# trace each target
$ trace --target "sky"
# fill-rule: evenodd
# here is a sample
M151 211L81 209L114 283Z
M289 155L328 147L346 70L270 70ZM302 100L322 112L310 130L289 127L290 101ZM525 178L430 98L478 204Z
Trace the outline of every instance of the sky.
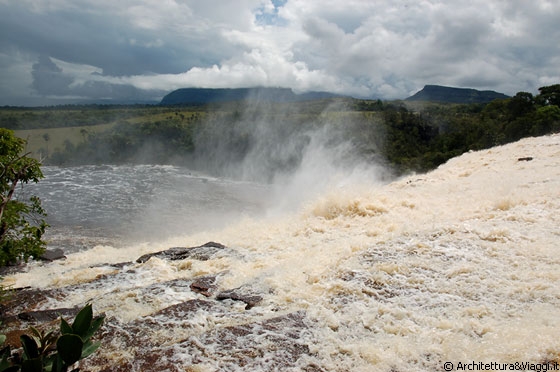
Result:
M394 99L409 97L427 84L434 84L496 91L511 95L523 90L536 95L538 87L560 83L560 0L225 0L0 0L0 105L39 105L56 103L101 101L128 102L158 101L168 92L185 87L228 88L263 86L292 88L295 92L324 91L364 98Z

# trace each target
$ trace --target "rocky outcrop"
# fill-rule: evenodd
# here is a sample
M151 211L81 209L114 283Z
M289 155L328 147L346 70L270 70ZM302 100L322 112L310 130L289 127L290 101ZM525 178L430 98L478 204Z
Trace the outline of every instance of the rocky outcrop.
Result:
M211 297L218 288L217 283L217 278L214 274L210 276L206 276L198 278L190 285L191 290L197 293L199 293L206 297Z
M255 306L262 301L263 297L255 292L254 290L249 287L241 287L232 289L220 292L215 298L220 301L227 300L240 301L246 304L245 309L248 310Z
M44 261L48 261L49 262L62 259L66 259L66 257L63 250L61 249L56 249L52 250L47 250L41 255L40 259Z
M309 333L313 323L308 320L304 311L279 310L264 301L269 291L263 289L262 283L249 282L234 288L228 288L224 278L235 274L228 271L215 274L206 274L153 283L140 287L133 286L129 293L136 301L150 303L168 302L161 299L171 293L180 301L129 321L108 316L96 338L102 340L101 350L81 362L80 369L119 372L139 370L144 371L184 371L197 365L212 366L217 370L278 370L295 369L307 371L322 371L319 367L305 363L305 356L312 354L304 336ZM79 308L49 308L50 300L55 299L59 302L83 292L94 292L110 290L123 291L126 283L142 283L135 277L142 274L141 266L154 256L164 260L208 260L228 254L234 254L233 250L219 243L210 242L196 247L174 248L141 256L138 261L115 265L98 265L97 268L107 267L108 272L89 281L52 290L43 290L28 288L18 289L4 306L0 315L8 342L14 348L19 347L19 336L27 331L30 325L42 330L57 329L61 316L70 321L78 312ZM92 299L94 310L96 301Z
M162 322L145 323L141 320L121 328L113 327L106 329L103 338L104 342L117 342L120 337L122 342L139 345L131 358L124 358L117 362L106 363L101 354L96 354L90 358L84 366L105 366L100 371L107 372L121 372L134 370L149 371L174 371L179 372L193 370L195 365L213 366L215 370L284 370L301 366L302 371L321 371L322 369L314 365L301 362L303 357L311 354L310 347L305 341L304 333L309 332L310 323L303 312L293 312L259 320L221 327L217 327L201 332L193 330L191 335L172 344L160 344L156 341L145 336L146 327L156 326L161 328ZM165 314L182 317L193 316L198 313L219 312L214 302L195 300L184 303L165 310ZM173 332L174 328L168 328L169 332Z
M65 296L63 292L57 289L49 290L45 290L26 288L22 288L11 291L5 300L0 305L0 320L4 326L14 324L17 326L26 326L25 322L35 321L42 322L52 320L53 315L44 316L39 314L41 309L47 304L48 300L52 298L63 299ZM53 314L58 310L52 308L49 312Z
M26 269L26 263L22 261L20 262L0 267L0 277L10 275L19 272L24 272ZM52 261L66 259L63 249L58 249L50 250L48 249L37 259L41 261L52 262Z
M176 247L161 251L144 255L136 260L137 263L143 263L147 261L152 257L156 257L169 260L183 260L188 258L205 261L210 259L217 253L226 248L224 245L214 242L208 242L203 245L195 247Z
M255 370L269 371L276 370L284 370L296 367L303 356L311 354L309 346L305 341L305 333L309 331L309 323L304 312L295 312L281 315L260 321L215 329L197 336L192 337L177 345L177 348L187 353L192 364L206 363L210 360L219 360L221 370L232 370L241 368L248 371ZM316 366L303 364L300 370L320 370Z

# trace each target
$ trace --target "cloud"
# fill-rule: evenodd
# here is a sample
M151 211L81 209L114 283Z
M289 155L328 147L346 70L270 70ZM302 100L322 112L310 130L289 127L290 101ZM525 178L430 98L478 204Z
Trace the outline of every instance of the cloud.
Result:
M69 91L69 85L73 82L73 78L64 74L61 68L56 65L48 56L40 56L38 62L34 64L32 72L33 80L32 86L39 94L46 95L67 95Z
M558 66L560 46L556 41L560 38L560 2L547 0L494 2L482 1L404 0L400 1L276 0L199 1L195 0L84 0L77 2L68 0L12 1L0 0L0 61L0 80L18 84L10 75L17 71L22 85L17 87L0 86L0 101L14 92L20 94L100 96L115 97L150 90L148 96L186 86L227 87L262 85L290 87L299 90L325 90L366 97L403 98L427 84L442 84L496 90L511 94L520 91L535 91L539 86L560 81Z
M124 82L114 81L115 79L105 77L99 72L100 70L92 66L71 64L61 61L54 62L50 57L44 56L40 56L39 61L32 66L32 73L33 81L31 87L41 96L56 98L66 98L90 100L95 99L123 101L146 101L158 99L165 91L154 89L140 89L128 83ZM60 67L59 64L65 67Z

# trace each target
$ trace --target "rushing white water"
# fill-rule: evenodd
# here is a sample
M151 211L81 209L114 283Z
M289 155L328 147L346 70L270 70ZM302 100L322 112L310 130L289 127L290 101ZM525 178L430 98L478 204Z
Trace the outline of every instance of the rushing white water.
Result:
M169 321L173 329L143 329L166 358L183 370L271 370L270 361L280 352L270 339L277 332L263 325L263 320L298 312L304 313L305 325L296 340L307 348L285 370L366 371L428 371L445 370L444 362L451 362L455 371L460 363L502 363L559 361L560 351L560 135L525 139L513 144L463 155L426 174L409 176L387 185L348 185L328 191L290 215L264 219L247 217L218 231L203 231L117 248L103 244L69 256L67 260L46 264L31 264L28 272L10 276L4 281L17 287L62 288L66 296L48 301L42 307L70 307L92 300L96 312L106 312L109 321L124 326L176 303L205 298L191 290L157 284L179 279L192 280L205 275L218 275L220 289L249 286L263 297L262 303L248 310L233 301L227 310L199 310ZM94 264L135 260L139 255L175 246L196 246L211 240L225 244L232 250L206 261L193 260L168 261L154 257L144 264L130 263L122 270ZM239 365L209 335L241 324L250 325L256 339L243 345L244 337L237 337L237 348L251 350L252 364ZM136 346L115 340L100 351L115 363L126 360L134 366ZM101 286L87 284L101 275L114 275ZM137 366L129 370L150 370ZM531 161L517 159L531 156Z

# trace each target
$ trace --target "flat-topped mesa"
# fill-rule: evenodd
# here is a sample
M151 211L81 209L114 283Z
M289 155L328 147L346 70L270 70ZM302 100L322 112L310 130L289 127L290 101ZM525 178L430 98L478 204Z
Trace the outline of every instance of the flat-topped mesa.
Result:
M325 92L308 92L299 94L295 93L289 88L267 87L254 87L250 88L183 88L175 90L164 96L159 105L198 105L222 103L240 101L290 102L293 102L337 97L336 94Z
M498 92L486 90L487 91L482 91L474 89L450 87L435 85L426 85L423 89L406 99L406 101L420 101L439 102L464 104L477 103L487 103L492 101L495 99L505 99L510 97L504 94Z

